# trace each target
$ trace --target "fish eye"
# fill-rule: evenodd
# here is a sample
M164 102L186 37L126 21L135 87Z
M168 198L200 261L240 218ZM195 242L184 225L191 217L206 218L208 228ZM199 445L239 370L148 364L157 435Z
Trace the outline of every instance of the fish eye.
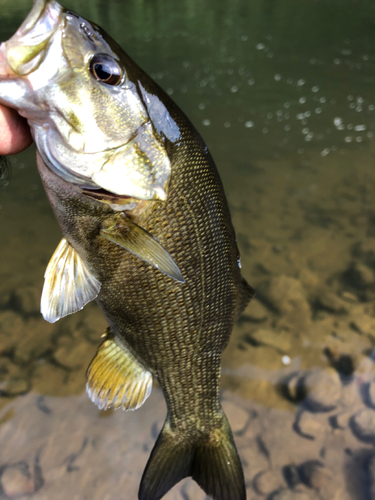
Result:
M106 54L96 54L91 59L89 68L91 73L96 80L113 86L117 85L121 82L123 74L123 70L117 61L112 57Z

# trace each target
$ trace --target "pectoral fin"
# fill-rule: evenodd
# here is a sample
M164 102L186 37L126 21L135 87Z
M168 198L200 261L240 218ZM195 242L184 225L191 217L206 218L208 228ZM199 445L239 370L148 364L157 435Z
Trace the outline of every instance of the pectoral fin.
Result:
M48 322L53 323L63 317L81 310L87 303L96 298L100 290L101 284L89 271L79 255L76 251L65 238L63 238L54 253L47 267L44 277L45 278L41 300L41 313Z
M145 401L150 394L152 389L152 375L137 360L108 330L105 335L106 338L100 346L87 371L87 379L86 390L91 400L101 409L108 409L112 407L116 409L121 407L125 410L134 410L140 407Z
M178 267L169 253L163 247L155 237L123 215L124 214L120 214L113 217L107 227L102 229L100 233L103 237L114 243L128 250L163 273L180 282L184 283L184 279Z

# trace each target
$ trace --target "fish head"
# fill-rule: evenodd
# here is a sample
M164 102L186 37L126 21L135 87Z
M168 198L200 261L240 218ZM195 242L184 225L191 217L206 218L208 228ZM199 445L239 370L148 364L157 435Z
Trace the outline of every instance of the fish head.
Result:
M101 189L117 195L146 200L166 200L171 171L171 162L167 152L166 141L178 141L180 134L179 129L161 100L147 90L137 78L130 78L127 69L129 58L122 50L102 29L73 12L66 9L54 0L36 0L30 14L11 38L0 45L0 103L13 107L28 120L38 150L47 166L65 180L86 189Z

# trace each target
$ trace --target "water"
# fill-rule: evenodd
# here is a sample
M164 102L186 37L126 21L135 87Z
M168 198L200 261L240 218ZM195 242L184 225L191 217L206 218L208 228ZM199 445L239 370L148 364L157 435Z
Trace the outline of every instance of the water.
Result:
M374 439L375 435L374 341L375 337L375 236L374 115L375 9L371 1L204 1L87 1L65 3L104 27L157 82L168 91L202 134L217 163L227 193L241 251L243 274L259 293L236 326L223 359L223 399L243 462L249 499L308 499L369 500L375 497ZM2 241L0 248L0 362L0 499L33 497L38 500L135 498L142 471L165 414L165 404L157 386L146 404L135 413L99 412L84 393L84 374L106 326L94 304L87 306L82 312L50 326L39 317L38 306L45 268L61 236L36 171L32 149L12 158L13 172L11 182L0 190L0 218ZM0 39L9 38L27 14L31 2L0 0L1 16ZM199 489L188 479L164 497L168 500L204 499Z

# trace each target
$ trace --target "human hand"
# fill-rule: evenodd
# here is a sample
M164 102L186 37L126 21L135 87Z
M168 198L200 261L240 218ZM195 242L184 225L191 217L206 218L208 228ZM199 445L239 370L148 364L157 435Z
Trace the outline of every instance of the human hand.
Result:
M28 147L32 143L32 139L29 127L26 120L22 117L13 109L0 105L0 155L7 155L19 153Z

